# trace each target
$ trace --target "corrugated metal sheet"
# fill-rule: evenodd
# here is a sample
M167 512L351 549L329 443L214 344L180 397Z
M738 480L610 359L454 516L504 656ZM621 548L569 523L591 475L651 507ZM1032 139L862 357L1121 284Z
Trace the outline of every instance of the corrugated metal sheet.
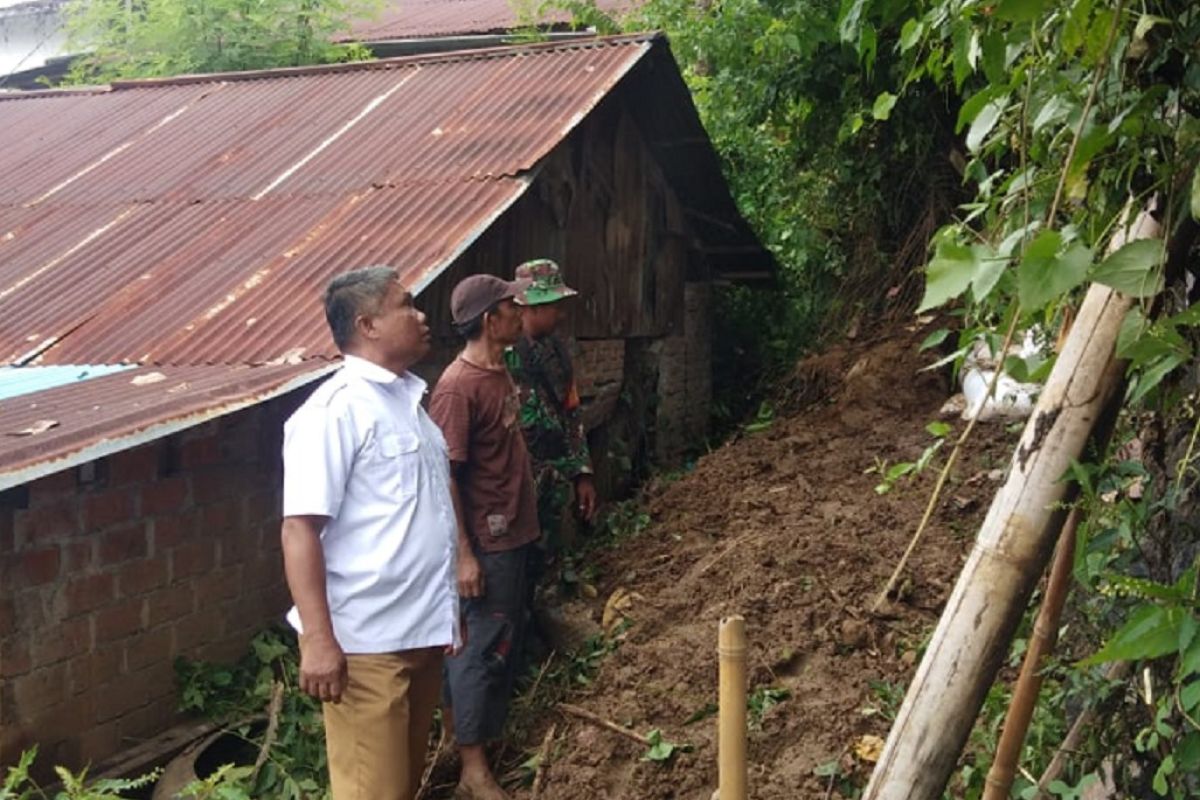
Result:
M0 402L62 386L73 384L129 369L132 366L120 365L63 365L59 366L24 367L0 367Z
M0 175L0 354L2 363L144 365L133 371L40 391L0 403L0 489L151 440L275 395L320 376L335 353L317 297L331 275L373 262L396 265L414 290L423 289L527 189L534 168L652 47L652 37L621 38L272 72L127 83L89 92L0 96ZM155 383L133 382L151 372L165 376Z
M556 27L571 22L571 15L559 9L543 8L537 2L521 3L511 0L395 0L391 0L375 19L364 20L354 25L349 39L360 41L374 41L472 34L496 34L535 24L541 27ZM641 4L635 0L596 0L597 8L611 15L618 15Z
M292 352L329 357L334 352L315 297L330 275L366 263L396 263L414 283L440 269L525 189L529 172L651 47L651 39L632 37L548 47L518 48L287 72L138 83L91 96L0 99L0 126L10 144L0 154L0 342L6 363L46 347L39 363L262 363Z
M197 367L143 368L102 377L81 384L59 387L0 403L0 436L4 440L0 466L0 491L112 453L131 448L255 404L316 380L334 368L328 362L315 362L267 367Z

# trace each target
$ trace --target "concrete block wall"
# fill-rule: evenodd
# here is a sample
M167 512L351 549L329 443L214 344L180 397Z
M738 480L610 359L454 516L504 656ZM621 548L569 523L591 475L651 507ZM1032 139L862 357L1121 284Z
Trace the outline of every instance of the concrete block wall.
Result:
M81 467L69 469L0 495L0 765L13 762L24 747L38 743L40 765L61 764L76 768L101 760L168 728L177 718L173 662L177 656L229 662L243 654L252 635L287 608L279 544L281 401L274 401Z
M685 284L683 328L678 334L666 337L661 342L658 366L658 403L656 414L655 456L660 464L674 464L686 453L703 447L707 434L712 396L711 285L707 283L690 282Z

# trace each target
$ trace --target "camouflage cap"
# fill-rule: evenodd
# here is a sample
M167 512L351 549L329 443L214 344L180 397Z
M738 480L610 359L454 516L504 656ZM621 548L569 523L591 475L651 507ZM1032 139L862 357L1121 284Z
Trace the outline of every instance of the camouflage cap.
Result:
M522 264L515 270L515 281L529 281L529 286L518 300L520 304L529 306L553 303L576 295L579 293L564 284L557 262L547 259L535 259Z

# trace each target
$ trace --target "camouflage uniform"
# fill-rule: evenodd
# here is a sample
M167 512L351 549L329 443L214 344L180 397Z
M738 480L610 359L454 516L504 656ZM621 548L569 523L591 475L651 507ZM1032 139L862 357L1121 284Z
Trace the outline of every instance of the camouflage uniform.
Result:
M534 340L524 337L506 353L508 367L520 391L520 420L533 463L543 547L552 553L562 546L564 516L571 499L574 480L593 471L582 419L581 403L569 352L563 341L553 334ZM517 270L517 280L528 279L532 281L523 298L523 305L535 305L557 301L577 294L563 284L556 264L546 259L522 264Z

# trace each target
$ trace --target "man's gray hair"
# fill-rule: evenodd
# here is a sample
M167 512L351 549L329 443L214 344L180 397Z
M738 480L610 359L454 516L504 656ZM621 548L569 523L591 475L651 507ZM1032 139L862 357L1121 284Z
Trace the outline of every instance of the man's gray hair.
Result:
M378 312L383 301L391 287L399 278L397 271L389 266L369 266L338 275L331 280L324 295L324 306L327 321L338 349L344 352L353 342L356 318L361 315L372 315Z

